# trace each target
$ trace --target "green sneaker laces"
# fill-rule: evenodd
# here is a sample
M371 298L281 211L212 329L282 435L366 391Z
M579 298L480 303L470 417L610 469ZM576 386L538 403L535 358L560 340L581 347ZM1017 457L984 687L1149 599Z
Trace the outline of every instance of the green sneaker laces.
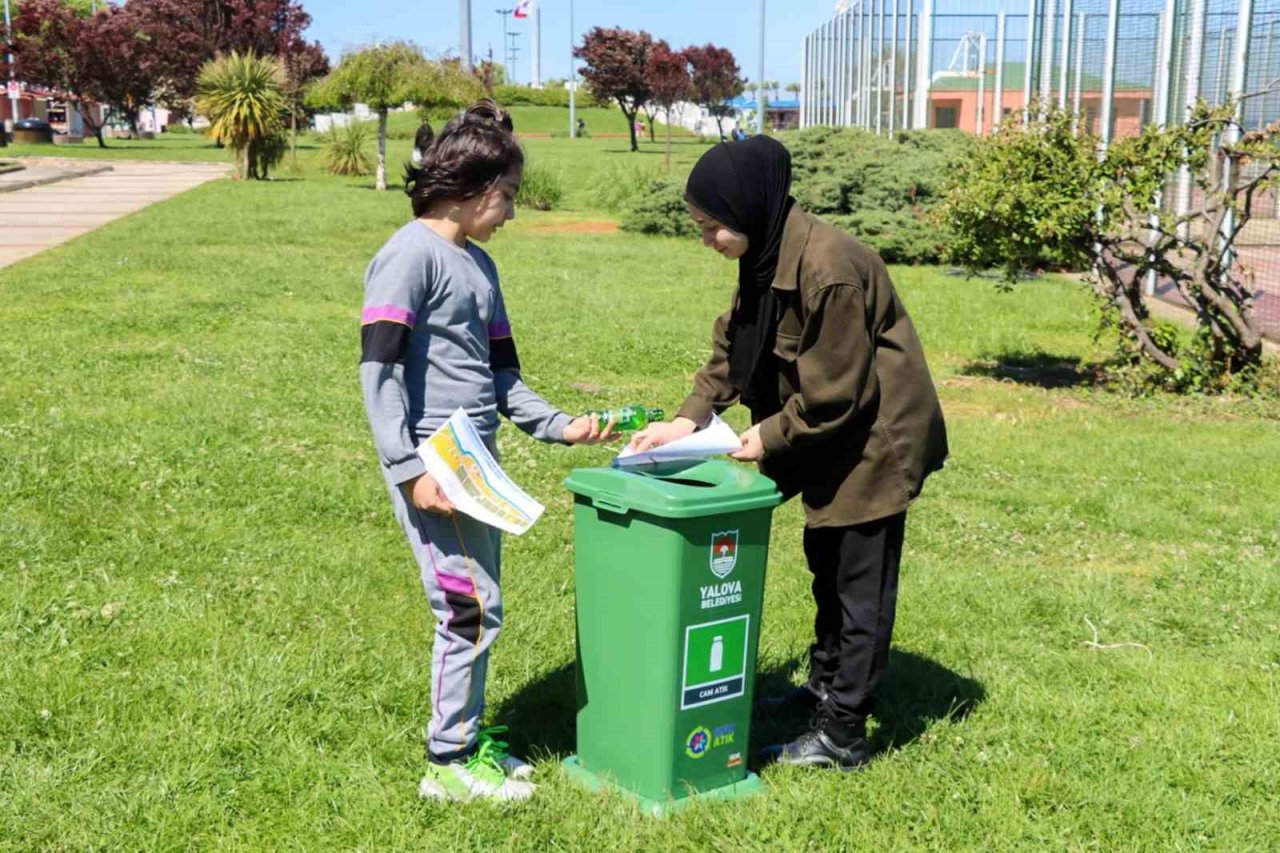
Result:
M494 726L479 730L477 742L477 749L467 760L465 765L468 770L473 772L482 768L496 769L500 772L504 771L502 762L507 758L509 743L495 739L494 735L502 734L508 731L508 726Z

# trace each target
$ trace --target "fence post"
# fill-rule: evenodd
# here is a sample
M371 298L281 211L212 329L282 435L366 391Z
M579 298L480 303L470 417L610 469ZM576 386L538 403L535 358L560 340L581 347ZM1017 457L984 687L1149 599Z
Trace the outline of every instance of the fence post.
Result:
M911 122L911 94L912 48L914 5L914 0L906 0L905 31L904 46L905 56L903 66L903 75L904 79L901 121L904 129L911 129L913 126Z
M1029 0L1024 63L1024 84L1023 93L1024 97L1023 114L1025 124L1029 124L1031 120L1032 87L1035 52L1038 5L1038 0Z
M1203 64L1204 33L1208 0L1191 0L1190 40L1187 52L1187 66L1185 76L1186 89L1184 102L1186 113L1184 120L1192 113L1199 97ZM1184 164L1179 168L1177 197L1175 201L1175 216L1180 219L1186 215L1190 208L1192 189L1192 177L1188 166ZM1184 223L1180 228L1179 238L1186 240L1189 236L1188 226Z
M979 45L977 103L976 107L975 128L976 135L980 137L984 134L984 124L986 108L985 74L986 66L986 33L979 33Z
M1100 134L1103 151L1107 148L1112 138L1114 114L1115 69L1118 37L1119 11L1119 0L1109 0L1106 43L1103 74L1102 111Z
M1003 99L1004 89L1003 84L1005 45L1007 20L1007 13L1000 11L997 15L996 55L996 66L995 70L993 116L991 122L992 130L996 129L1003 121Z
M1253 0L1239 0L1232 64L1230 97L1236 100L1234 120L1224 135L1223 146L1234 146L1241 137L1244 114L1244 103L1241 97L1246 94L1248 50L1251 35L1253 11ZM1221 236L1224 244L1230 239L1235 226L1235 215L1233 210L1229 210L1222 224ZM1224 163L1222 188L1224 192L1229 188L1234 178L1231 158L1227 158ZM1229 247L1224 256L1224 270L1229 270L1234 256L1234 247Z
M1055 42L1056 9L1055 0L1045 0L1045 9L1042 26L1042 36L1040 40L1041 60L1039 88L1038 96L1047 103L1052 93L1052 73Z
M1169 105L1171 98L1171 80L1173 41L1177 0L1166 0L1160 34L1159 57L1156 69L1157 81L1155 111L1155 124L1162 130L1167 126L1169 117ZM1153 243L1159 239L1156 230L1160 223L1160 209L1163 203L1163 191L1158 191L1155 200L1155 210L1151 217L1152 232L1150 238ZM1143 287L1144 296L1154 296L1157 283L1157 275L1154 269L1148 271Z
M1063 25L1061 55L1061 67L1059 77L1058 105L1060 109L1065 109L1067 103L1068 81L1070 62L1072 26L1072 0L1063 0Z
M915 98L913 126L922 129L929 127L928 114L928 103L931 83L932 33L933 0L924 0L920 17Z
M1072 117L1072 126L1073 134L1078 132L1080 123L1082 104L1082 86L1085 45L1085 39L1088 17L1086 13L1079 13L1077 17L1077 36L1076 59Z
M899 0L893 0L893 15L891 29L891 35L892 41L890 49L889 66L890 72L888 89L889 95L888 130L890 136L894 135L896 128L897 82L897 58L898 36Z

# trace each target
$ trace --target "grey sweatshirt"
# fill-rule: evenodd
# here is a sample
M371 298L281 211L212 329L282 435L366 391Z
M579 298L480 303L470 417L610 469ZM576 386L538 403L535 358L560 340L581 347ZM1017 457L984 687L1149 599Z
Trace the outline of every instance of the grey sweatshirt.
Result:
M500 413L536 439L560 442L571 417L548 404L524 383L496 269L488 254L472 243L460 248L415 219L397 231L376 255L366 271L362 324L362 357L360 373L364 399L378 455L392 482L401 483L423 474L426 469L415 451L419 440L433 433L461 406L482 436L490 443L498 430Z

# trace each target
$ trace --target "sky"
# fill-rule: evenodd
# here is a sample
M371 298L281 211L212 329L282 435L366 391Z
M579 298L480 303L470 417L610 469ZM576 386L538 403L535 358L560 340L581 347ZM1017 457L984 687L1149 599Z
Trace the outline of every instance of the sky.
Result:
M597 26L645 30L676 48L711 43L731 49L744 77L755 80L759 73L759 0L611 0L574 0L574 30L579 44L582 34ZM460 0L363 0L301 0L313 19L307 38L320 41L334 62L346 51L371 42L400 39L416 42L433 55L459 52ZM787 84L800 81L802 37L834 14L835 0L766 0L765 79ZM495 61L501 62L504 18L509 31L518 31L514 80L519 83L531 82L531 19L519 20L495 11L515 7L515 0L497 0L487 3L471 1L472 51L483 59L491 47ZM545 0L541 5L541 70L543 79L569 76L569 0Z

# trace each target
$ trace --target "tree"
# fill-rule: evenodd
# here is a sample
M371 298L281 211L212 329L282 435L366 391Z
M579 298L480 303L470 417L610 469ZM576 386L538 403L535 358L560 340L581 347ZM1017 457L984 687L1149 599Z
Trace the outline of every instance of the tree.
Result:
M378 115L377 159L375 185L378 190L387 189L385 160L387 116L390 110L411 102L426 110L458 105L480 94L480 84L476 78L462 71L459 61L429 62L417 46L408 42L393 42L386 44L366 47L345 56L336 68L311 88L306 99L313 106L335 106L346 109L355 103L364 103Z
M305 101L307 89L311 82L326 75L330 70L327 56L318 44L311 45L305 44L296 53L287 53L281 58L286 80L284 93L288 107L290 127L290 147L293 169L297 170L297 136L299 119L305 119L309 113Z
M281 63L273 57L259 57L251 53L242 54L233 50L229 56L211 61L202 68L197 83L196 108L211 121L210 135L237 153L237 169L244 178L265 179L281 138L288 103L284 91L287 84L285 71Z
M104 4L96 15L82 16L71 6L59 0L23 0L13 21L15 62L25 80L50 89L75 106L101 147L106 147L101 122L94 119L92 104L103 104L115 110L136 130L139 108L150 102L158 82L159 66L132 2L123 8Z
M724 138L723 119L732 113L726 102L740 95L744 89L744 80L739 76L740 70L731 51L711 44L698 47L691 47L684 50L690 64L693 99L715 117L721 138Z
M303 35L312 20L300 4L291 0L128 0L127 5L137 17L141 31L149 36L160 79L158 99L171 108L182 110L195 91L198 74L206 62L232 51L280 58L292 85L300 91L311 77L328 72L328 59L317 42L308 43Z
M1009 283L1047 257L1072 268L1089 270L1089 281L1105 306L1105 319L1120 332L1129 353L1152 361L1162 382L1172 387L1208 390L1230 386L1237 378L1253 376L1263 357L1260 325L1253 309L1251 272L1237 262L1235 244L1263 193L1280 183L1280 122L1241 135L1237 143L1218 142L1236 122L1234 104L1211 108L1202 103L1185 123L1165 128L1148 125L1139 136L1114 141L1099 159L1095 136L1073 132L1071 114L1053 109L1029 127L1006 122L990 137L979 142L949 193L943 207L944 219L957 235L951 255L971 269L1001 266ZM1150 316L1141 287L1149 272L1174 285L1196 314L1199 332L1190 348ZM1161 211L1160 194L1170 176L1185 166L1195 177L1200 203L1185 216L1171 216Z
M786 87L786 91L793 96L798 99L799 95L802 90L802 85L797 82L791 82Z
M581 47L575 48L574 55L585 62L586 66L579 70L599 101L615 101L627 118L633 152L639 150L634 127L638 111L652 97L646 81L647 56L653 45L652 37L645 31L636 32L619 28L606 28L596 27L586 34Z
M666 165L669 171L671 164L671 110L674 104L687 99L691 93L692 87L688 59L684 52L672 50L666 41L662 40L654 44L647 57L646 64L646 83L651 93L650 102L666 110Z

